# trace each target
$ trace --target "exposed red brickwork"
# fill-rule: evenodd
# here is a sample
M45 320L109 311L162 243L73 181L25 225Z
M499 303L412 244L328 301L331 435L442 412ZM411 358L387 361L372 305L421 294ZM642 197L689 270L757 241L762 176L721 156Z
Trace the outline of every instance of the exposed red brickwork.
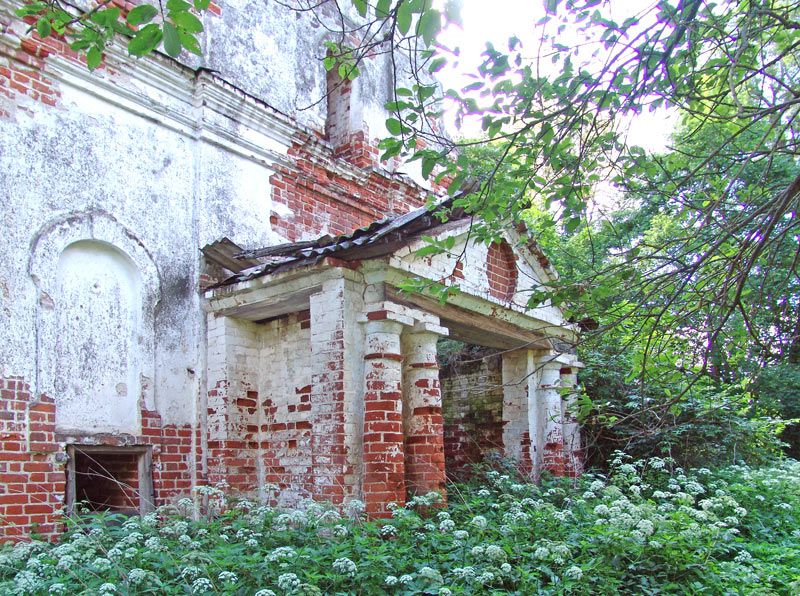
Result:
M399 352L399 337L401 326L397 323L382 321L371 321L367 329L367 345L373 348L382 348L365 355L364 434L364 482L363 487L367 513L374 517L389 517L391 513L386 506L391 502L401 504L405 503L404 435L402 413L401 356ZM386 358L387 353L398 358Z
M438 336L432 333L407 333L403 339L403 349L406 360L403 372L404 399L405 465L406 490L408 494L425 494L431 491L437 491L444 495L446 482L443 431L442 400L437 359L437 344Z
M312 304L312 343L320 350L312 355L321 367L312 374L312 383L310 388L311 408L308 425L312 432L312 459L310 473L303 483L316 499L342 504L345 496L345 475L354 473L348 468L344 412L346 398L344 380L346 363L344 356L344 313L341 295L338 291L334 303L340 306L322 315Z
M160 416L157 412L142 410L142 435L136 439L136 444L153 446L152 453L153 468L152 475L156 506L168 503L178 497L187 495L192 488L192 470L197 470L198 482L202 482L201 465L200 429L193 430L190 425L164 425Z
M440 374L442 387L444 414L444 444L446 467L448 478L460 479L469 475L471 465L482 462L489 453L501 453L503 449L503 432L502 411L503 397L501 360L496 355L481 360L483 353L477 350L464 357L471 362L454 362L442 367Z
M516 262L516 256L508 243L504 241L499 243L493 243L488 248L486 268L490 294L497 299L504 301L512 300L517 287L518 273Z
M532 444L529 431L523 431L521 439L521 458L517 464L517 468L520 474L524 477L530 477L533 473L533 464L531 450Z
M4 96L15 104L19 103L19 97L23 96L48 105L56 105L60 97L57 84L43 73L45 59L52 54L57 54L75 61L81 61L77 54L69 48L65 40L51 37L43 39L35 32L29 37L20 39L19 47L9 55L0 53L0 96ZM10 117L10 112L2 108L2 102L0 102L0 117Z
M66 479L64 468L65 457L60 457L60 448L55 439L55 405L52 399L44 397L37 400L33 398L29 385L19 376L4 379L0 378L0 539L18 539L34 534L47 538L53 537L60 529L60 517L56 512L61 509Z
M543 450L542 469L547 471L556 476L569 476L570 465L565 451L563 442L549 442L544 445Z
M320 145L313 154L307 147L319 141L311 137L305 137L294 144L288 153L292 161L292 166L283 166L271 178L273 200L278 204L286 206L290 215L284 216L273 213L270 220L274 230L292 241L302 238L315 237L324 232L332 234L344 234L369 224L387 214L394 213L404 213L424 204L424 195L419 188L397 179L388 178L376 172L362 172L357 176L353 176L336 163L337 155L330 154L321 160L318 153L326 151Z
M0 538L21 538L36 534L51 538L60 531L58 511L62 508L66 490L66 446L74 439L55 434L56 405L52 399L44 396L35 401L27 384L22 378L12 377L0 380ZM155 412L142 411L142 436L104 434L80 438L83 443L105 445L152 445L152 476L156 505L167 503L177 496L189 494L192 483L192 470L200 464L199 435L195 437L196 451L192 450L192 430L190 426L163 425L159 416ZM101 482L89 497L97 503L108 502L116 506L119 491L115 489L110 501L100 494ZM135 456L119 456L120 467L113 468L121 474ZM135 487L133 479L125 472L125 482Z
M74 464L76 489L75 494L76 501L86 502L92 510L100 511L104 510L137 512L140 506L139 485L139 453L94 453L77 449Z
M209 392L209 402L214 401L217 405L208 409L209 421L218 429L217 433L212 432L207 443L208 451L208 480L212 485L225 481L233 492L249 492L258 489L257 467L258 429L257 420L258 392L245 389L244 394L238 394L231 390L231 384L226 380L220 380Z

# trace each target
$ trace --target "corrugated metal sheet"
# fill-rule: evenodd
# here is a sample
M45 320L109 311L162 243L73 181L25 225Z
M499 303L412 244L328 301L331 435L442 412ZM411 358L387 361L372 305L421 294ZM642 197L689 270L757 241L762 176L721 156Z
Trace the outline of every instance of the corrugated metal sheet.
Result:
M424 207L399 216L386 217L351 233L334 237L327 235L315 240L284 244L253 250L239 250L232 254L226 250L224 261L232 260L249 263L248 267L237 269L229 267L219 260L217 252L203 250L205 255L237 274L220 283L216 287L238 283L299 266L317 263L326 257L335 256L343 260L356 260L384 255L393 252L422 233L443 224L435 213L451 207L453 199L449 199L430 209ZM448 221L460 220L466 217L462 210L448 213Z

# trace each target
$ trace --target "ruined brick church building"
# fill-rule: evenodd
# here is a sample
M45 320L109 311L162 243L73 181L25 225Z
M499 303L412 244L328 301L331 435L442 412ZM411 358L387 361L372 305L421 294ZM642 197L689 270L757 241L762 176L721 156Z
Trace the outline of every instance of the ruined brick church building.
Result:
M375 140L386 134L384 105L394 87L387 56L372 58L352 85L333 85L317 57L328 32L311 13L293 13L274 1L224 0L205 15L204 57L127 59L122 50L111 49L104 67L93 72L60 40L39 38L14 16L15 1L0 0L0 192L4 230L0 254L0 539L59 533L61 512L84 500L97 509L146 510L189 494L193 486L226 481L231 491L266 499L265 485L279 485L278 505L293 505L306 496L339 504L359 498L375 516L411 494L445 490L446 477L457 477L490 452L514 459L525 474L575 474L580 470L580 440L564 388L574 386L578 363L569 350L576 333L554 306L526 309L528 291L556 275L541 252L509 229L505 241L487 246L472 242L468 220L456 214L443 224L422 206L430 190L408 165L380 163ZM462 290L443 302L398 289L410 278L458 284ZM457 237L453 255L418 256L423 236Z

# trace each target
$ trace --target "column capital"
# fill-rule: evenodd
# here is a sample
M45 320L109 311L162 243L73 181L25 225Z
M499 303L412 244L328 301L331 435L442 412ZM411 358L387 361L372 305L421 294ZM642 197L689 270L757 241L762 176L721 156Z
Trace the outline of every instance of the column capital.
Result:
M365 304L363 314L359 316L359 322L366 323L385 321L395 322L407 327L414 326L414 318L406 312L406 308L401 305L387 301Z

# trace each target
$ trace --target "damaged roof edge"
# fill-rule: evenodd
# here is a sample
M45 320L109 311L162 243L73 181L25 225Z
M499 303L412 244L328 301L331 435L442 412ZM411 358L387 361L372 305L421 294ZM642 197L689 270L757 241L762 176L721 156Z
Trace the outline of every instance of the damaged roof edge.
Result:
M333 237L327 234L315 240L283 244L252 250L242 250L226 238L202 248L203 254L217 264L236 274L207 289L234 284L299 266L315 264L330 255L346 261L382 256L393 252L420 234L442 225L448 221L457 221L469 217L462 208L450 209L454 201L466 194L462 192L431 207L425 206L405 214L383 218L365 227L357 229L351 233ZM249 264L239 269L238 261ZM227 265L233 259L236 270ZM219 244L227 240L223 247Z

